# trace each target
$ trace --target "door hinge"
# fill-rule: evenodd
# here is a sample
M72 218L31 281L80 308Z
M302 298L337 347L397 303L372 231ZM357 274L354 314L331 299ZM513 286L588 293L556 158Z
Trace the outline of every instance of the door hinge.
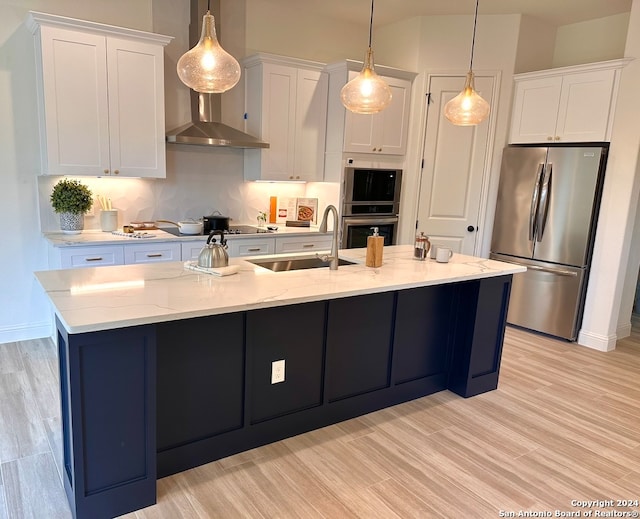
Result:
M418 220L416 220L415 227L416 231L418 228Z
M421 161L421 169L424 169L424 163L425 165L424 157Z
M427 97L427 104L431 104L432 101L431 97L431 93L429 92L425 94Z

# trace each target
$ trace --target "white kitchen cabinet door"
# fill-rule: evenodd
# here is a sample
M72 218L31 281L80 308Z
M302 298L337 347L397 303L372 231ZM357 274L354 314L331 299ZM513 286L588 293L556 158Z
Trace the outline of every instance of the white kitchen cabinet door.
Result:
M245 180L299 181L315 181L323 179L328 85L328 78L319 64L263 54L249 57L245 62L246 108L246 131L269 143L269 149L245 150Z
M562 76L528 80L516 83L510 134L510 143L541 143L555 140L558 114L562 85Z
M227 239L228 249L228 255L231 257L238 257L260 255L273 254L275 249L275 240L272 236L268 238L255 238Z
M102 36L53 27L43 26L41 30L41 47L42 57L41 66L43 114L44 118L43 147L43 172L52 175L104 175L104 169L110 167L107 80L106 57L106 39Z
M149 177L162 178L166 177L164 125L164 67L163 48L172 38L163 36L41 13L30 13L27 24L37 38L36 50L38 55L38 102L41 121L42 173L54 175L72 175Z
M284 236L277 236L275 239L275 253L278 254L282 253L305 252L309 252L326 251L331 249L332 239L332 235L323 235L295 236L288 237Z
M166 178L165 147L164 89L163 47L157 45L117 38L107 38L107 54L109 105L110 165L111 174L130 177Z
M172 261L181 261L181 248L180 243L174 242L160 242L158 243L128 244L124 246L124 264L131 264L150 263Z
M614 86L615 70L610 69L587 73L568 75L563 78L563 86L559 106L558 120L556 134L559 141L566 142L592 142L609 140L608 135L609 122L613 115L611 111Z
M392 90L392 99L390 105L381 112L374 114L358 114L345 110L345 121L344 152L373 153L387 155L405 155L406 149L409 115L411 82L407 80L393 77L381 76L387 83ZM349 74L350 81L358 74L352 70Z
M323 180L326 129L328 87L328 74L315 70L300 69L297 73L296 94L296 105L294 153L294 160L293 175L298 179L313 181Z
M592 142L610 141L615 104L621 70L629 60L621 59L515 75L515 89L509 143Z

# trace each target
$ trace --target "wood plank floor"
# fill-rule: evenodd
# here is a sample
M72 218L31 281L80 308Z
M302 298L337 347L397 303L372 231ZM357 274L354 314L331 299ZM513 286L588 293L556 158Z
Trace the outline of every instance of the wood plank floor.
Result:
M616 351L604 353L508 328L498 390L466 400L446 391L243 453L158 481L158 504L123 517L128 519L295 518L494 518L525 511L577 513L586 510L572 505L572 500L640 499L640 322L635 320L633 336L619 342ZM71 518L60 479L61 455L56 353L49 339L0 344L0 519L67 519ZM624 507L597 507L592 511L640 511L640 506Z

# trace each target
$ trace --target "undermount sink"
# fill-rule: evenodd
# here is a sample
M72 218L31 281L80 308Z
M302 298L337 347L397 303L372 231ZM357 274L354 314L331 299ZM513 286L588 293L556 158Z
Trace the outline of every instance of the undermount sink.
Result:
M258 259L252 260L247 260L251 263L271 270L275 272L328 267L330 263L317 257L305 257L303 258L289 258L262 260ZM340 258L338 262L339 265L351 265L356 263L354 262Z

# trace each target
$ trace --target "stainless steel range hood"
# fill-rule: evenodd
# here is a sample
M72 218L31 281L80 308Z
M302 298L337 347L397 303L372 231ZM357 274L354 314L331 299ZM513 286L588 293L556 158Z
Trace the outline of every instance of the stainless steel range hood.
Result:
M168 143L221 147L254 148L268 148L270 144L220 122L221 116L221 94L209 94L196 92L191 89L191 109L192 121L169 132L166 137ZM196 45L200 37L201 21L206 11L206 3L198 0L191 0L191 17L189 31L190 48ZM220 14L219 0L212 0L211 4L212 12L215 16ZM218 27L220 23L216 23L216 31L219 37L220 33ZM205 9L199 8L201 3Z

